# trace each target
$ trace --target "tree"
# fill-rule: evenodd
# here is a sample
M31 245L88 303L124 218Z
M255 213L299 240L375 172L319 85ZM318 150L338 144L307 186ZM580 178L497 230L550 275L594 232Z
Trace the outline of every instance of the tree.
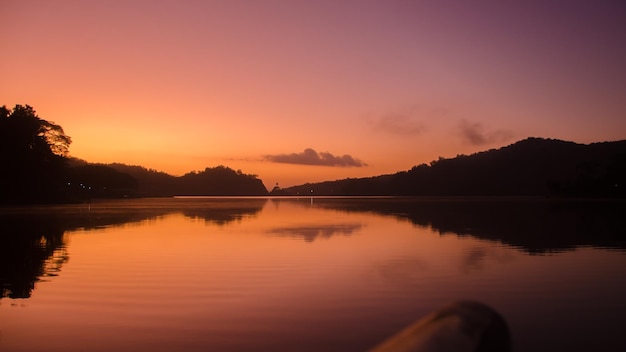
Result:
M39 118L33 108L28 105L16 105L12 111L8 109L4 106L0 107L0 133L3 150L8 150L22 154L29 154L50 157L53 155L66 157L68 153L71 138L65 134L62 127L52 122Z
M54 123L40 118L32 107L28 105L15 105L11 111L5 106L0 107L0 163L4 171L0 176L0 201L13 203L18 202L51 201L57 199L62 189L63 176L66 168L65 162L71 140L64 132L61 126Z

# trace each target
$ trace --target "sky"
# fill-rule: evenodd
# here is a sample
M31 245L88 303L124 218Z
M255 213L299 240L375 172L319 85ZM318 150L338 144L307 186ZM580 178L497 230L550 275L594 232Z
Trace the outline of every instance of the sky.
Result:
M139 165L176 175L221 165L259 176L269 189L277 183L282 187L320 181L394 173L436 159L501 147L532 136L586 143L626 139L626 3L622 1L453 1L231 0L153 0L69 1L0 0L0 46L0 105L29 104L41 118L60 124L71 138L70 155L91 162Z

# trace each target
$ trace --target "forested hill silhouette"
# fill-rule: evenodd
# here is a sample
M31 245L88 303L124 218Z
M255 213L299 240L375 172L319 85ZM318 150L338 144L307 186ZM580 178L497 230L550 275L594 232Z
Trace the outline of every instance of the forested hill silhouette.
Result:
M225 166L220 166L208 168L200 172L190 172L182 176L176 176L143 167L116 163L104 165L119 172L132 176L137 182L137 186L133 191L133 195L138 196L223 196L256 196L269 194L263 183L256 175L242 173L241 169L236 171Z
M511 145L470 155L460 155L454 158L441 158L428 164L421 164L407 171L367 178L346 179L319 183L312 183L291 187L283 190L294 195L377 195L414 196L554 196L577 197L626 197L626 140L611 142L592 143L587 145L553 139L527 138Z
M69 169L74 184L82 184L89 185L90 190L84 194L94 197L158 197L181 196L260 196L269 194L262 181L256 175L246 174L221 165L198 172L194 171L181 176L175 176L141 166L118 163L106 164L92 164L79 160L73 160Z
M177 177L143 168L114 164L110 165L92 164L67 156L71 138L65 134L62 126L40 118L32 107L25 105L17 105L12 109L0 105L0 164L3 168L0 174L0 204L9 204L56 203L81 201L93 198L109 198L135 196L210 195L266 195L267 191L261 180L255 175L250 175L222 166L208 168L200 172L191 172L181 177Z
M417 196L545 196L626 198L626 141L594 143L587 145L551 139L529 138L503 148L447 159L441 158L428 164L418 165L407 171L367 178L348 179L296 186L281 190L277 188L270 195L366 195ZM0 106L0 164L3 168L0 174L0 204L73 202L100 197L139 197L184 195L229 196L268 195L267 189L258 177L222 166L215 167L177 177L140 166L131 166L120 164L92 164L68 157L71 138L65 134L61 126L40 118L32 107L17 105L12 109Z

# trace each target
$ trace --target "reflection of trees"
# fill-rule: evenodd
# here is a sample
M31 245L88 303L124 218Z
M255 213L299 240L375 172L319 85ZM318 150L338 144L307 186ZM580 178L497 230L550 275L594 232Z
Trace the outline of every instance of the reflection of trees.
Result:
M360 230L364 226L359 223L347 223L345 224L313 225L292 226L286 227L277 227L269 230L268 233L273 235L294 237L303 239L307 242L312 242L318 238L329 238L335 235L341 235L348 236Z
M499 241L509 245L520 247L531 253L538 253L560 251L580 246L590 246L626 249L626 207L626 203L617 201L585 201L581 202L569 201L496 199L446 199L374 198L366 200L360 199L321 199L316 199L316 206L351 212L372 212L389 215L408 220L419 226L430 227L441 234L471 235L478 238Z
M20 298L29 298L37 280L47 276L56 276L64 263L68 261L69 256L66 250L64 232L79 229L95 229L127 223L136 222L155 217L164 212L155 210L145 211L101 210L90 211L84 208L75 207L61 208L40 208L43 210L26 209L0 214L0 273L1 297Z
M2 231L0 235L0 283L2 287L1 297L20 298L29 298L36 282L43 277L56 276L64 263L68 261L69 257L66 248L64 232L79 229L94 229L132 222L140 221L159 215L154 212L141 212L137 213L117 211L113 212L91 212L87 211L67 212L52 211L45 214L37 212L0 215L0 220Z
M262 198L254 199L223 199L152 199L106 202L88 204L33 208L0 209L0 297L21 298L29 298L37 281L46 276L56 276L63 265L69 258L66 248L64 233L78 229L89 230L140 222L180 211L188 217L201 218L208 222L224 224L255 214L261 210L266 200Z
M4 216L0 218L2 230L0 237L0 273L1 297L20 298L29 298L36 282L41 276L52 276L68 258L65 249L64 230L55 222L41 219L37 221L24 217L8 217Z
M215 198L208 201L199 199L194 207L186 207L182 208L183 215L193 219L202 219L206 222L222 225L235 221L240 221L246 217L252 216L260 212L267 201L267 198Z

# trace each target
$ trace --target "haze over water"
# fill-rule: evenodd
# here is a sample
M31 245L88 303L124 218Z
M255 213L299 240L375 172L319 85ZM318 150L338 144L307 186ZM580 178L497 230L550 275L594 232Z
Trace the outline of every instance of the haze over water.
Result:
M521 201L416 200L385 198L178 198L112 201L81 205L3 210L2 264L3 297L0 301L0 349L4 351L100 351L127 350L247 351L251 350L362 351L373 346L424 315L454 300L479 300L502 312L512 331L515 351L560 350L625 350L626 344L621 337L622 317L626 311L626 282L622 279L626 263L623 221L616 216L623 207L617 204L573 204L565 202Z

